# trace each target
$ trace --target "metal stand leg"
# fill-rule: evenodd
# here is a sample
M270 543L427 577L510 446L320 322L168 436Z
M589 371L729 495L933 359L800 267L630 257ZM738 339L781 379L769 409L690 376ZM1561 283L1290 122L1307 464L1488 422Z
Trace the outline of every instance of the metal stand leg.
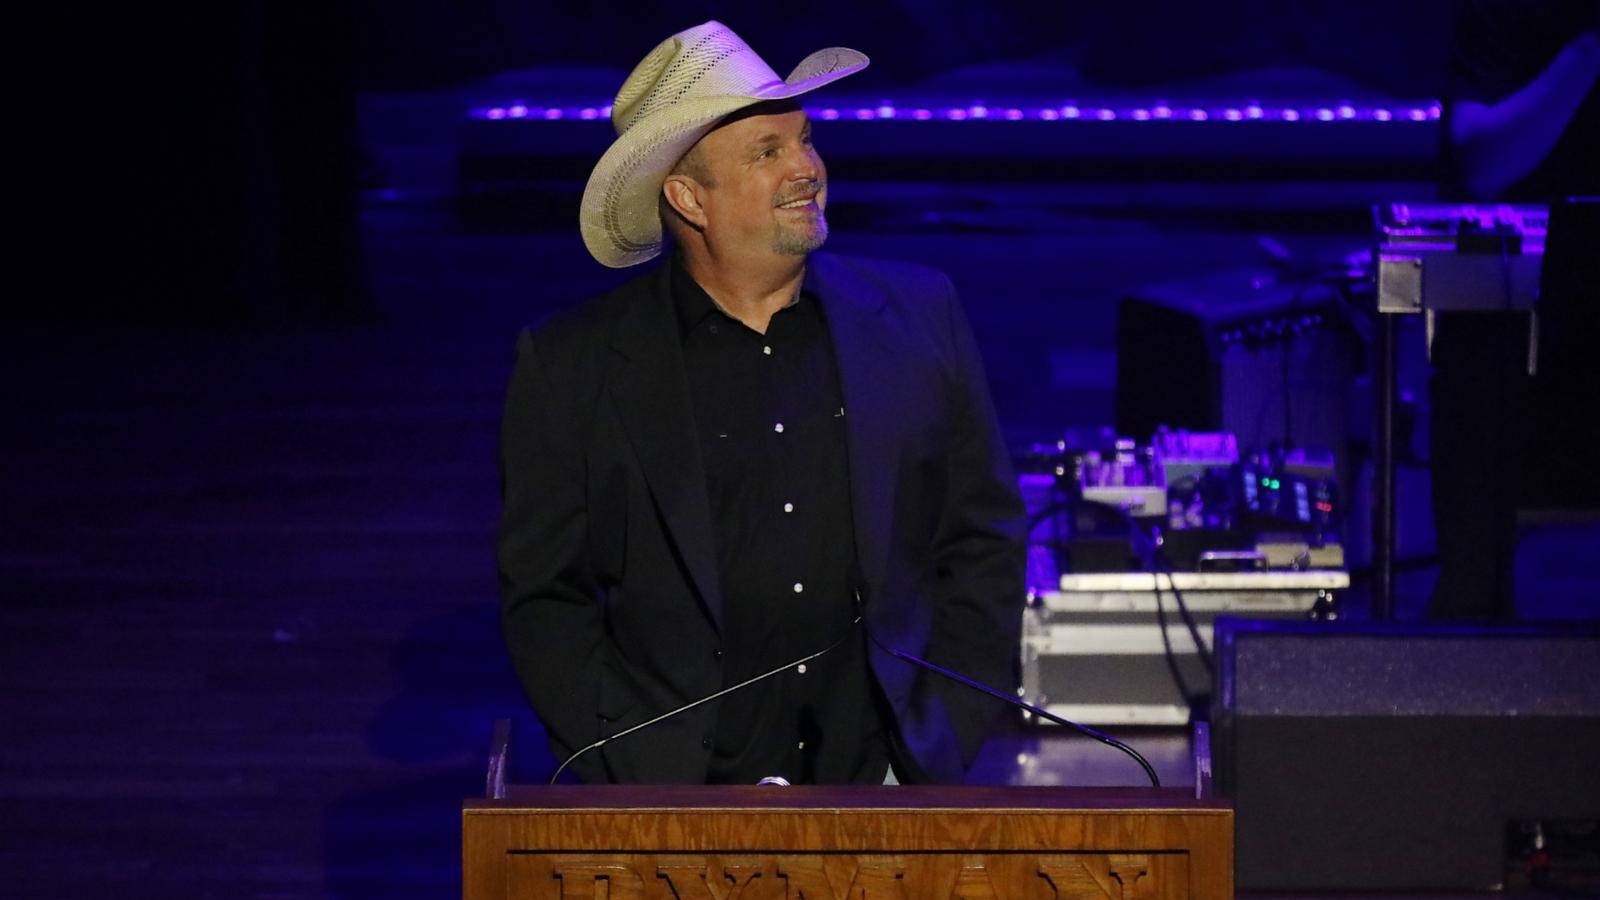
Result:
M1395 492L1394 450L1394 423L1397 388L1396 380L1397 322L1394 314L1380 314L1375 380L1377 420L1374 472L1373 535L1373 575L1371 615L1374 622L1392 621L1394 610Z

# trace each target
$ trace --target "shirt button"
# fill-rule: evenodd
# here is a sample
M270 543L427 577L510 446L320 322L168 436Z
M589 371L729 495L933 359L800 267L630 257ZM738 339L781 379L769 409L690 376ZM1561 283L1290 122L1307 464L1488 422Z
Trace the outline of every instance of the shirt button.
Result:
M783 433L784 429L784 425L781 423L776 423L774 427L774 431L778 433Z
M794 504L791 502L787 502L783 504L783 509L785 513L792 513L794 509Z
M806 664L802 663L797 666L797 672L800 674L805 674L807 670Z
M797 749L803 750L805 747L805 742L800 740L797 744Z
M720 661L723 657L723 651L719 649L713 650L713 658Z
M702 738L701 744L703 748L708 750L712 748L713 742L711 738L707 736Z
M797 582L793 585L793 589L794 593L801 593L804 589L802 583Z
M719 329L716 324L711 324L708 329L711 334L719 334Z
M763 346L763 353L768 356L772 355L772 348L769 346Z

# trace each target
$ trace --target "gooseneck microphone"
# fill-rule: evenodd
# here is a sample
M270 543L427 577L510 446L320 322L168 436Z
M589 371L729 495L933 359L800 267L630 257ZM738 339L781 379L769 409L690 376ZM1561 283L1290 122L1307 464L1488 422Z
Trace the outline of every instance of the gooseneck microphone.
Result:
M867 626L864 631L872 644L891 656L915 665L955 682L998 699L1053 723L1072 728L1085 735L1125 753L1140 765L1153 787L1161 787L1159 777L1153 768L1143 756L1125 743L1087 726L1071 721L995 688L880 642ZM857 590L858 621L862 621L862 598Z
M580 757L613 741L642 730L692 709L775 676L787 670L821 657L840 646L863 620L859 612L848 628L832 643L818 651L794 660L676 708L643 722L598 740L578 750L565 759L551 776L548 783L553 785L564 770Z

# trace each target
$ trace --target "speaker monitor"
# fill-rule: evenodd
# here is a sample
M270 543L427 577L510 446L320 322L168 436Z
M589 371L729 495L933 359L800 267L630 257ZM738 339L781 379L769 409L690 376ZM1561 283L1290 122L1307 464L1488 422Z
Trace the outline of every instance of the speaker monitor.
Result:
M1594 821L1600 812L1600 624L1497 628L1361 626L1223 619L1216 629L1217 680L1213 711L1217 788L1236 803L1238 886L1242 889L1305 890L1486 890L1506 884L1508 827L1517 822Z
M1152 288L1123 299L1118 309L1117 432L1144 440L1160 425L1204 431L1227 431L1236 435L1241 451L1252 452L1288 440L1295 446L1326 447L1342 457L1351 432L1348 413L1352 380L1361 363L1361 347L1348 325L1342 299L1328 287L1278 284L1259 272L1232 271Z

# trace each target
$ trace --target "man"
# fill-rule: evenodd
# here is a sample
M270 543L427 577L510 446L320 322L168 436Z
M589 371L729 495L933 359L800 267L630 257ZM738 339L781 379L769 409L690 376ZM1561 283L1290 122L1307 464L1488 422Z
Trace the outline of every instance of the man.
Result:
M619 136L590 176L580 215L584 241L598 262L618 268L657 256L665 219L678 247L670 262L522 337L509 391L502 453L505 509L499 546L505 632L517 672L559 758L623 729L830 646L823 656L581 756L571 767L584 782L753 782L772 775L794 782L882 782L892 771L906 781L958 781L998 712L995 701L890 656L878 646L914 653L991 684L1014 684L1023 591L1022 514L973 339L948 279L930 270L814 254L826 238L827 176L795 97L864 68L865 56L840 48L815 52L783 81L725 26L709 21L661 43L626 79L612 109Z

